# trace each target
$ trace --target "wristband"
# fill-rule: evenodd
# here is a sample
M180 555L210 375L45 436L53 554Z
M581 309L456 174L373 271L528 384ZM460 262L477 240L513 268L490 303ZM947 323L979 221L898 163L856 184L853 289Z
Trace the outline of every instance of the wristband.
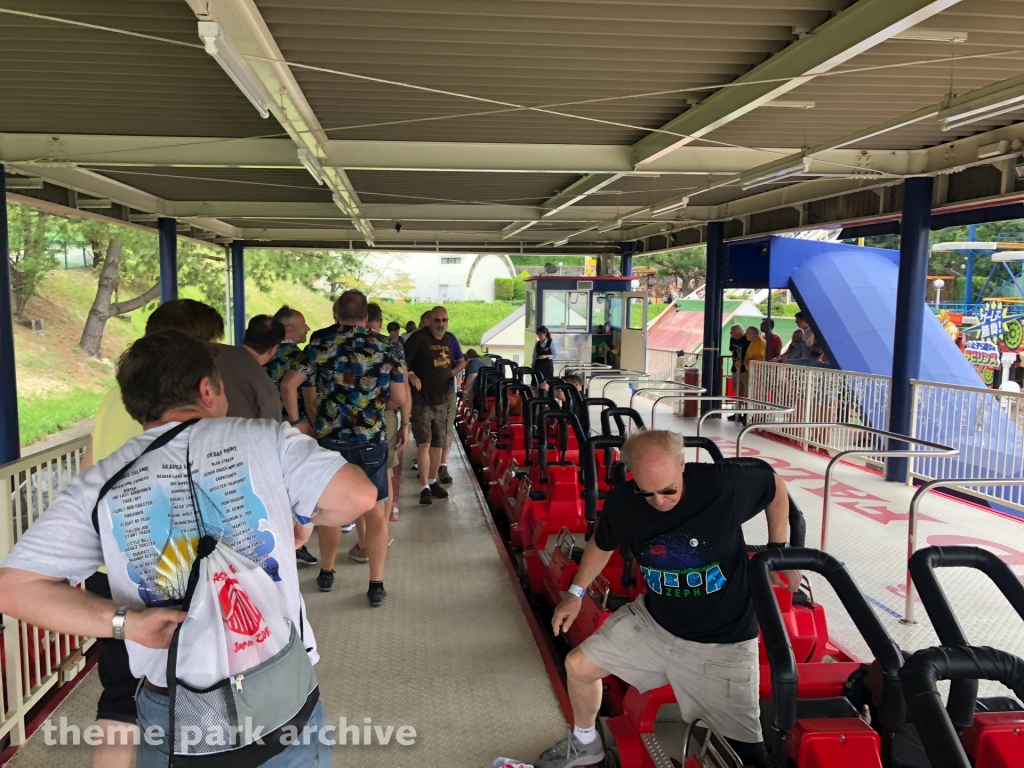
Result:
M304 419L306 418L300 418L294 421L289 421L290 426L296 426L306 420Z
M586 594L586 589L583 588L574 584L570 584L567 591L571 594L582 600Z
M784 549L789 548L788 542L768 542L766 546L767 549Z
M126 606L121 606L117 608L112 620L112 637L114 640L125 641L124 628L127 614L130 608Z

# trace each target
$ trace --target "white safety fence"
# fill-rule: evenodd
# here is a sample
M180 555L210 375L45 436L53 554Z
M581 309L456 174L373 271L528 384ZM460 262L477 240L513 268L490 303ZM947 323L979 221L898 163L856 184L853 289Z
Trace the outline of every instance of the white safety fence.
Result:
M956 457L913 460L910 473L915 477L927 480L955 478L1008 479L1020 478L1024 472L1024 394L946 385L915 381L914 387L912 435L958 447L961 451ZM963 492L1024 511L1024 488L1017 486L979 486L958 488Z
M777 417L768 415L752 417L763 421L775 421L839 423L870 427L885 430L888 424L890 381L887 377L822 368L755 361L751 363L748 397L796 409L793 413ZM811 447L831 452L837 452L858 448L883 447L880 437L848 429L804 429L793 429L788 436L805 448Z
M25 740L26 715L49 690L74 678L84 667L84 652L93 644L94 639L50 632L4 616L0 639L0 739L10 734L12 746L22 745ZM0 467L0 562L6 557L20 537L38 520L53 499L81 469L82 456L89 440L86 436Z
M925 481L952 478L1007 479L1020 478L1024 469L1024 394L914 381L911 437L958 448L959 454L954 457L912 459L911 476ZM840 423L886 429L888 425L890 382L888 377L787 364L753 362L750 375L750 398L795 408L792 415L750 417L764 421ZM786 435L804 448L810 447L833 453L858 448L871 448L879 438L855 430L795 428ZM1024 510L1024 491L1021 487L981 486L959 490L1019 510Z
M648 349L646 355L646 372L650 374L651 380L660 381L669 381L674 379L675 371L678 357L676 352L665 350Z

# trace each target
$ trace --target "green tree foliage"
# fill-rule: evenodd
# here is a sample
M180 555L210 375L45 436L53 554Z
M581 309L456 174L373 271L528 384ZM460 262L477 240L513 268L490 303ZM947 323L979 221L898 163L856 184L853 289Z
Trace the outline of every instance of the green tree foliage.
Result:
M645 261L658 269L658 277L664 277L678 279L682 285L684 291L694 289L705 281L706 269L706 248L699 247L650 256L638 257L637 263L642 265Z
M58 261L57 254L63 250L62 245L67 235L67 223L65 219L40 210L14 203L7 203L9 256L9 267L16 315L23 318L27 302L32 298L49 271L57 267Z

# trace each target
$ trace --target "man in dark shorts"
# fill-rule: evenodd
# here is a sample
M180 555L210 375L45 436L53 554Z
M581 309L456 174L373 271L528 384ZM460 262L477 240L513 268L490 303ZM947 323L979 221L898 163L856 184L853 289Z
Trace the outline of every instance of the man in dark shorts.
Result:
M765 462L752 467L728 463L685 463L682 435L667 431L643 431L628 438L620 454L634 477L609 493L594 536L589 541L567 597L554 611L552 623L555 634L568 630L579 613L586 588L600 573L619 544L630 545L647 586L646 596L622 607L566 658L568 690L574 717L572 732L536 760L536 768L570 768L600 764L605 752L595 724L602 697L602 679L612 674L643 691L671 684L684 722L703 717L727 739L745 765L762 767L768 763L759 721L757 622L747 582L747 553L741 525L764 510L768 520L769 547L785 547L788 536L788 497L785 484ZM791 592L800 586L800 572L784 572Z
M412 334L406 342L405 349L412 396L412 428L417 447L417 458L419 475L422 486L419 504L432 504L432 498L448 498L448 493L438 483L438 473L443 453L448 443L448 431L450 399L454 397L454 378L465 366L465 359L457 340L447 329L449 320L446 309L440 306L431 311L431 325Z
M368 329L368 302L362 291L349 290L336 301L335 313L339 321L337 330L312 341L307 350L307 363L299 363L285 375L282 385L289 421L298 417L296 389L303 378L310 376L316 381L320 405L316 426L318 441L322 447L337 451L348 461L361 467L378 490L377 505L365 514L366 532L366 552L370 566L370 582L367 595L371 607L381 607L386 596L384 585L384 564L389 544L387 447L384 412L386 407L399 408L405 395L404 388L389 386L393 382L400 384L405 381L400 364L386 339ZM322 568L316 582L321 592L329 592L333 586L335 561L341 541L341 529L320 527L318 533Z

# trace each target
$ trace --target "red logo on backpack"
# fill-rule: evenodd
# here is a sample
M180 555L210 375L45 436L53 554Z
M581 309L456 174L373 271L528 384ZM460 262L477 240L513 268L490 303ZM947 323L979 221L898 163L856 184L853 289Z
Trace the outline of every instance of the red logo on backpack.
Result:
M239 585L239 580L227 578L219 591L219 599L225 622L234 633L245 636L252 636L257 634L263 621L262 613L254 606L246 592Z

